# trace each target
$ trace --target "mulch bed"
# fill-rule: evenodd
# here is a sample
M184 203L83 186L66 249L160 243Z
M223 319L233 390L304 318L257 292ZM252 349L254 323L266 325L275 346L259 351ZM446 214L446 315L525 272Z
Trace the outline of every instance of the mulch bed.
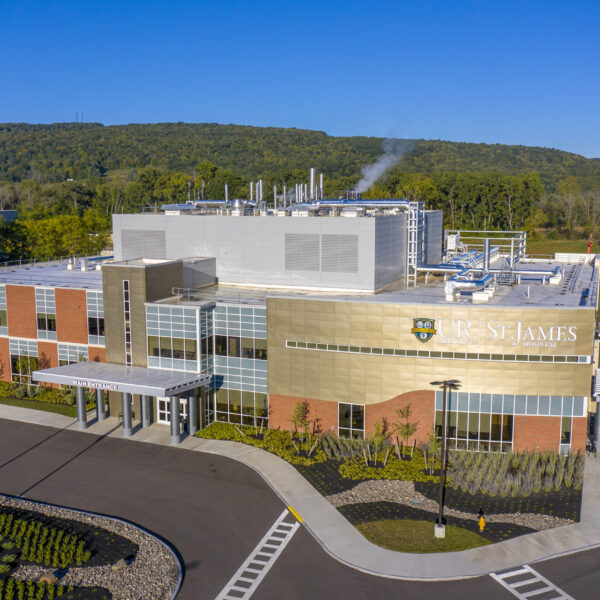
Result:
M86 541L87 547L93 552L90 560L85 563L86 567L114 564L121 559L129 560L135 556L139 549L138 545L124 537L110 531L74 520L68 520L49 516L41 513L6 506L0 508L0 512L12 512L15 519L40 520L44 526L59 528L75 534ZM21 564L36 564L22 559Z
M310 484L322 495L326 496L346 491L353 488L359 483L368 479L357 481L343 478L339 472L338 468L345 461L339 460L328 460L311 466L293 465Z
M401 520L405 519L431 522L433 536L433 525L437 518L437 514L409 506L388 502L375 502L373 503L362 503L342 506L338 508L341 514L354 525L366 522L395 519ZM477 521L447 516L445 520L447 525L451 525L475 532L491 542L497 542L522 535L535 532L535 530L522 526L509 523L486 523L484 531L480 533Z
M472 494L446 486L445 490L444 505L463 512L478 513L480 509L486 514L527 513L542 514L571 520L576 522L580 521L582 491L571 488L558 491L532 493L526 497L512 497L490 496L482 494ZM431 482L415 482L415 489L428 498L437 502L439 497L439 485Z

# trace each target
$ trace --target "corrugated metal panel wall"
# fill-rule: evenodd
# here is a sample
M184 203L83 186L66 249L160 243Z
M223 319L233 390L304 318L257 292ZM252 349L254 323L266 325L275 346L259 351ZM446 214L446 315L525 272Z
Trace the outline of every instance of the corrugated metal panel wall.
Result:
M121 260L127 260L139 258L166 258L166 238L165 231L153 231L143 230L123 229L121 232Z

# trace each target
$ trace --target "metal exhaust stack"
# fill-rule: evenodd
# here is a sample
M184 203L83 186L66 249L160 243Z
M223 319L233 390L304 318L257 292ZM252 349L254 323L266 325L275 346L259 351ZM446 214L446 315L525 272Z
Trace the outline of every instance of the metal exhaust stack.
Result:
M310 188L310 200L314 201L315 199L315 174L316 172L314 167L310 167L310 182L309 186Z
M484 273L485 273L489 272L490 262L490 239L485 237L484 242L484 250L483 265L483 269Z

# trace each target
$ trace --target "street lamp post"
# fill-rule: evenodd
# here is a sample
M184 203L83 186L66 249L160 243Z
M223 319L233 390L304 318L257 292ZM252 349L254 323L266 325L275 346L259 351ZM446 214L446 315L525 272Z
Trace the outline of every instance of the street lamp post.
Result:
M434 536L440 538L445 538L445 526L443 523L443 493L445 481L446 467L446 447L447 425L447 396L448 390L457 389L461 383L457 380L443 380L431 382L431 385L441 387L443 391L442 424L441 449L441 463L439 489L439 496L438 519L434 529Z

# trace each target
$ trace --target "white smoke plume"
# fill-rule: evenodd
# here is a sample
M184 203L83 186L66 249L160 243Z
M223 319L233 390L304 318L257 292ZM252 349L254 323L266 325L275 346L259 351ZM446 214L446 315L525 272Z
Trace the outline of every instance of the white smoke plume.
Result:
M375 162L361 169L362 177L356 187L356 192L366 192L381 177L392 167L408 152L413 148L414 144L409 141L392 138L388 138L383 141L383 146L384 154L379 157Z

